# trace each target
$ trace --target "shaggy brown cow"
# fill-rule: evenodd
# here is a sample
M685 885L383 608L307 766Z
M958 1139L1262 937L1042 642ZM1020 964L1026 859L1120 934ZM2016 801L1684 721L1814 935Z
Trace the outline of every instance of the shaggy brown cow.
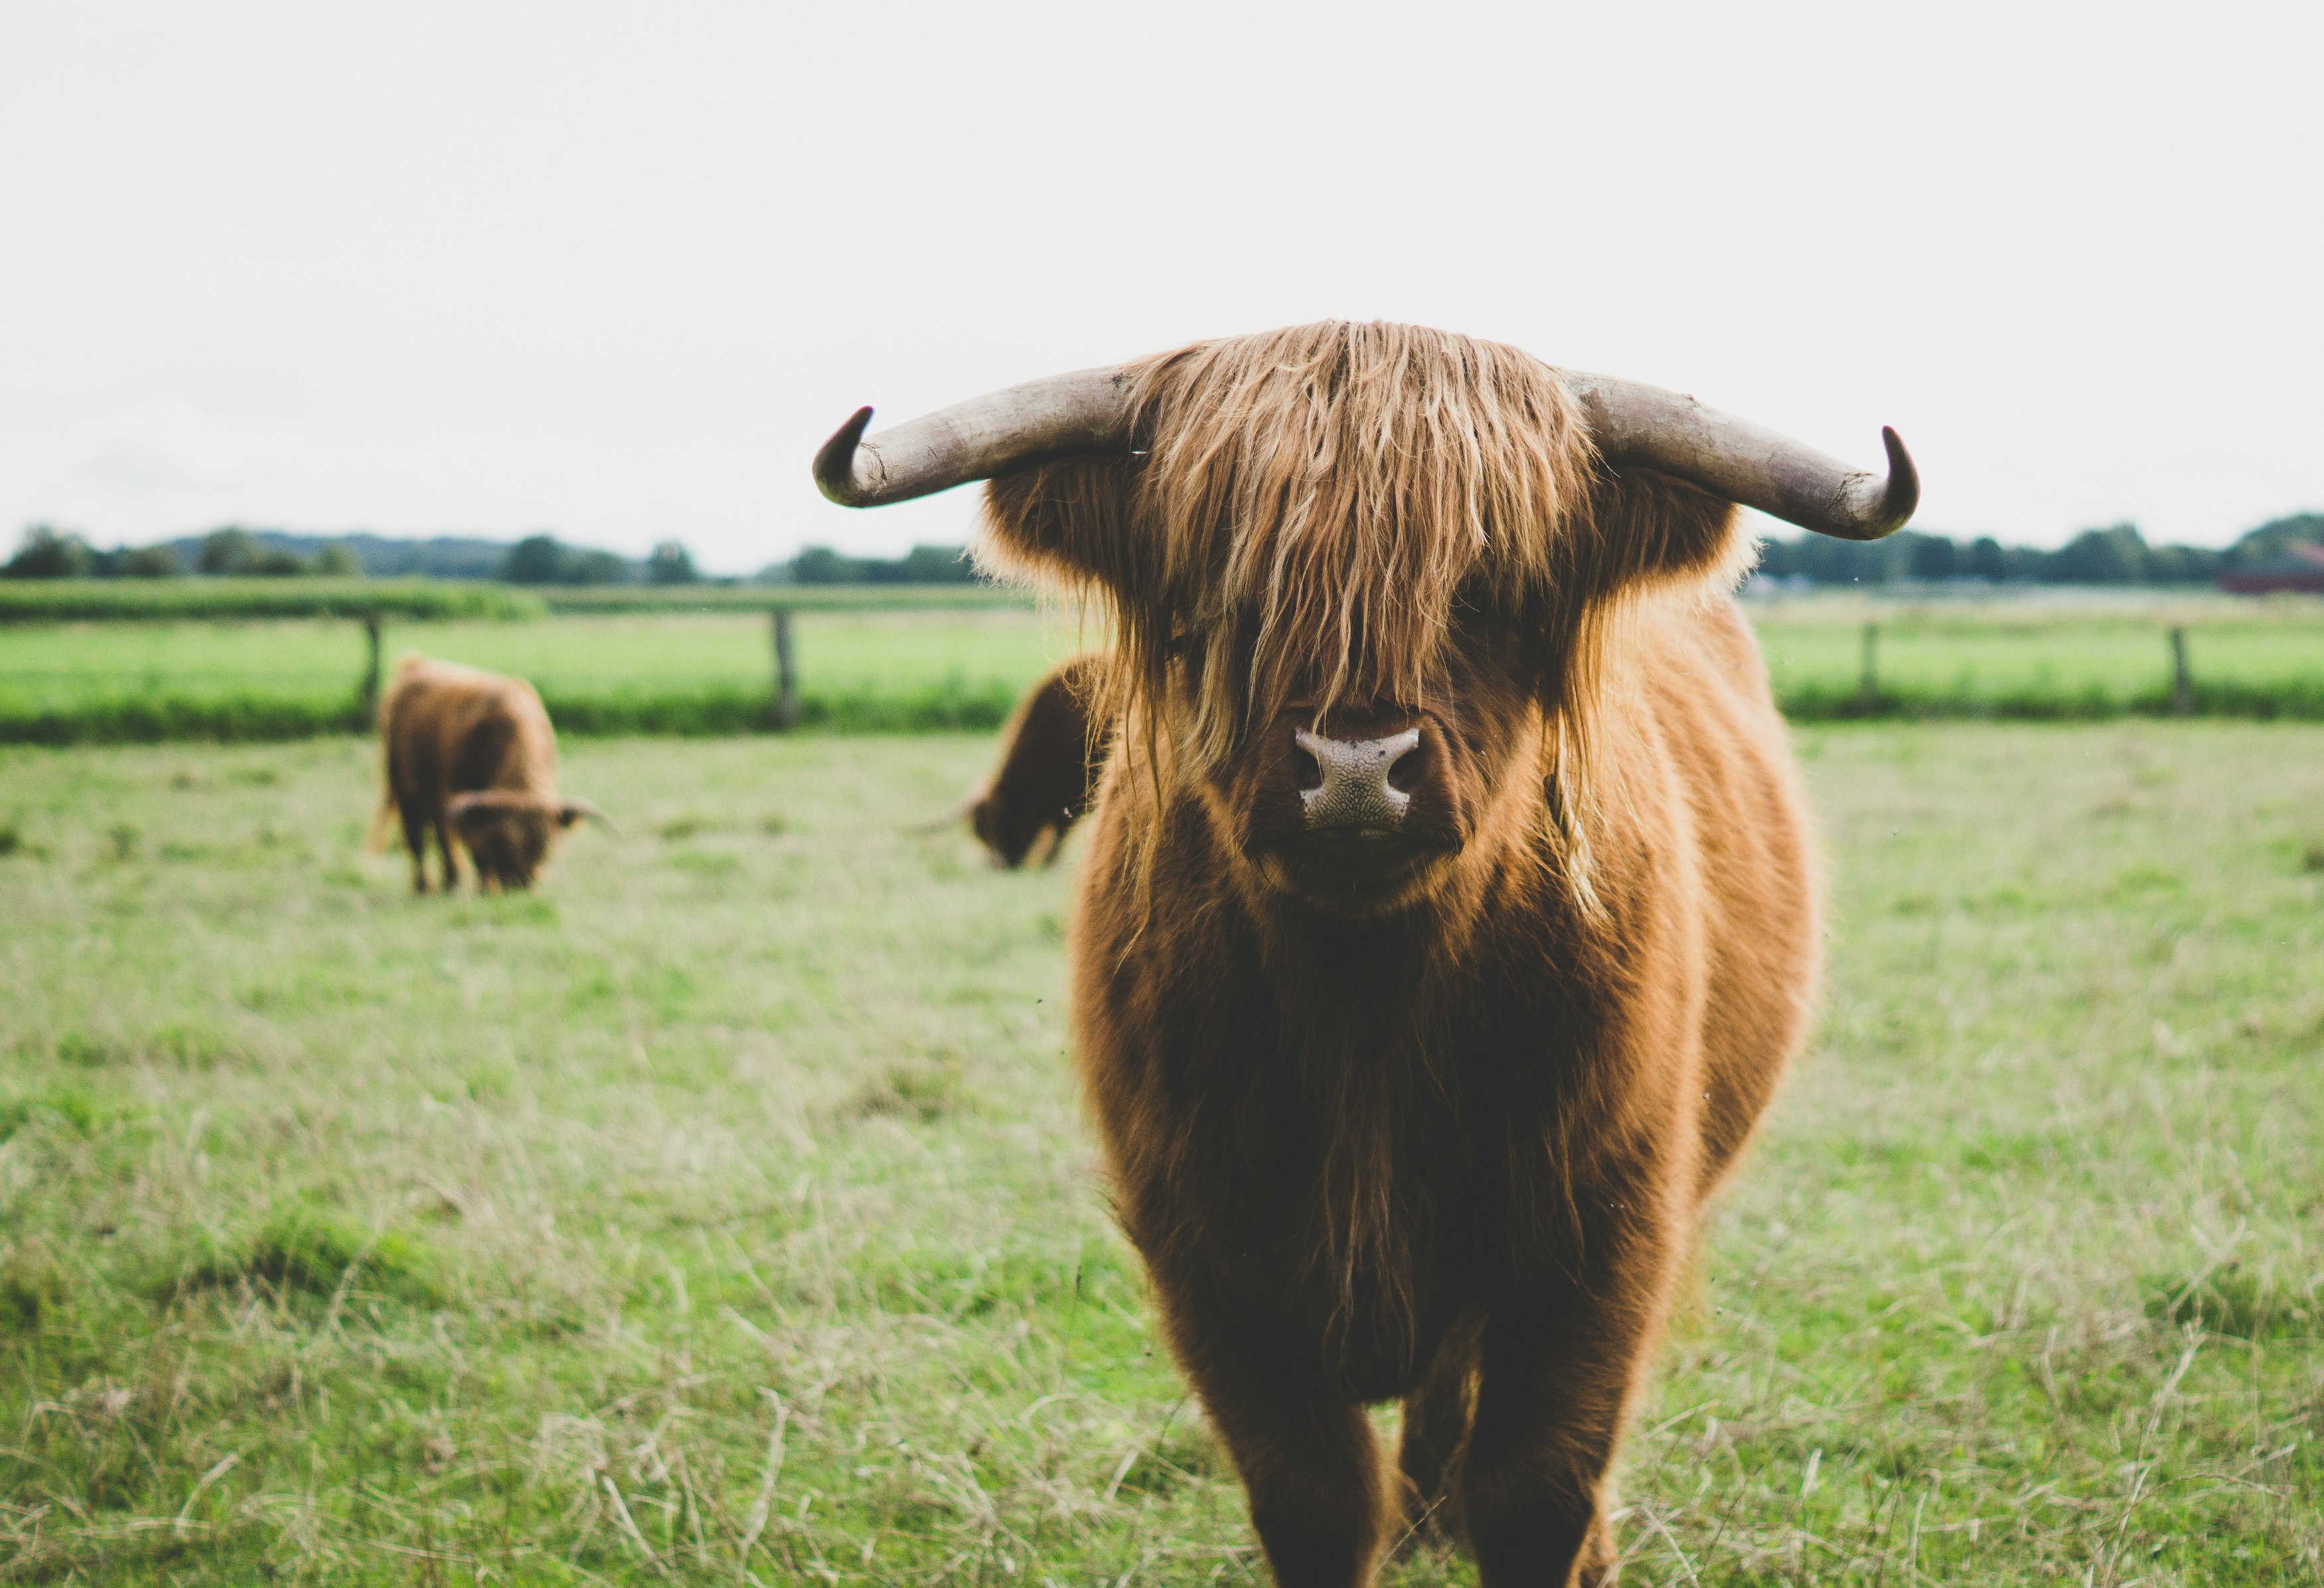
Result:
M424 854L431 828L440 854L443 891L452 891L459 878L453 836L468 853L480 885L486 890L530 888L556 836L585 817L612 825L592 804L557 795L558 760L554 731L538 694L529 682L410 653L400 660L379 711L383 757L383 798L373 831L374 846L383 847L389 827L399 817L411 861L413 891L428 891Z
M1744 1146L1808 1020L1817 980L1818 885L1796 778L1752 634L1727 592L1751 554L1729 503L1743 501L1821 532L1870 540L1909 517L1918 484L1892 431L1885 481L1668 392L1555 370L1513 348L1413 327L1327 323L1221 342L1001 392L865 441L860 412L817 458L827 495L864 505L985 476L991 549L1111 603L1120 641L1111 705L1119 724L1080 880L1072 958L1080 1066L1128 1233L1148 1263L1168 1340L1241 1473L1262 1546L1286 1588L1365 1582L1401 1528L1465 1533L1486 1584L1600 1583L1612 1568L1609 1468L1713 1190ZM1398 1468L1383 1465L1364 1406L1403 1398Z
M1093 716L1091 706L1102 685L1103 653L1087 652L1070 659L1052 670L1020 700L1003 733L1001 758L994 771L960 808L996 866L1015 870L1032 858L1044 866L1054 863L1067 834L1089 808L1107 747L1103 724Z

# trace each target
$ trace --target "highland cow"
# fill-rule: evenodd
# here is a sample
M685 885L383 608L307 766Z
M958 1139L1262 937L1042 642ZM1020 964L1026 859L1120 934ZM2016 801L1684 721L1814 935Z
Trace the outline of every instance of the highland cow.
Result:
M470 857L479 886L487 891L529 889L558 836L585 817L612 826L592 804L558 795L558 758L554 731L536 689L528 682L413 654L400 659L379 711L383 762L383 799L373 829L374 845L383 846L390 826L399 819L410 860L413 891L428 891L424 854L431 830L439 853L442 891L454 891L459 879L454 837Z
M1259 1541L1285 1588L1362 1583L1400 1536L1464 1537L1486 1584L1601 1583L1613 1569L1610 1469L1713 1191L1744 1147L1809 1019L1818 981L1818 878L1796 775L1752 634L1729 593L1752 554L1731 504L1743 502L1828 535L1877 539L1910 517L1918 481L1892 431L1886 476L1860 474L1769 431L1651 386L1556 370L1513 348L1414 327L1332 322L1219 342L1003 392L865 440L863 410L817 456L825 494L863 506L985 477L985 552L1105 602L1120 637L1106 710L1115 730L1079 878L1071 952L1078 1062L1125 1231L1148 1264L1166 1336L1241 1474ZM1365 1406L1403 1400L1398 1457L1382 1461Z
M1019 702L1002 733L1000 762L959 809L996 867L1017 870L1029 860L1045 866L1054 864L1067 834L1089 808L1107 745L1102 723L1090 709L1102 686L1104 655L1090 651L1067 660L1041 679Z

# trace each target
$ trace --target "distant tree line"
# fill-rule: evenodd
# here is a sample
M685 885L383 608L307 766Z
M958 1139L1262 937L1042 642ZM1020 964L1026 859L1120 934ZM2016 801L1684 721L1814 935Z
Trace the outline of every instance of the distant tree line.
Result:
M687 549L675 540L659 542L642 562L604 550L567 546L547 533L528 537L514 545L455 537L405 541L364 533L334 540L227 525L203 535L143 547L95 548L79 533L41 522L23 531L16 553L0 567L0 577L23 579L106 578L167 578L189 574L227 577L429 577L442 578L500 578L526 586L634 583L687 584L700 578Z
M188 575L255 577L420 577L500 579L520 586L687 585L704 580L687 548L676 539L660 540L640 560L608 550L571 545L547 532L528 535L512 544L456 537L397 540L367 533L327 539L227 525L201 535L143 547L97 549L80 533L40 522L24 530L15 554L0 568L0 577L21 579L161 578ZM756 576L763 583L919 585L972 583L979 577L963 546L920 545L897 559L858 558L825 546L810 546Z
M17 551L0 570L0 577L24 579L78 578L167 578L186 573L188 560L175 542L99 550L78 533L36 523L23 531ZM358 577L365 570L351 548L337 542L323 542L309 553L270 543L255 532L228 525L200 538L194 549L191 570L204 575L252 577Z
M777 564L761 573L761 580L814 585L854 584L963 584L974 582L979 576L962 546L918 545L900 559L854 558L824 546L806 546L788 564Z
M697 583L701 577L686 546L673 539L657 542L642 563L633 562L610 551L566 546L549 534L538 534L522 539L509 551L502 570L502 577L512 584L585 586L642 582L665 586Z
M551 534L535 534L519 540L509 551L501 570L502 577L510 583L530 586L618 584L627 581L626 560L609 551L566 546Z
M1771 580L1797 577L1824 585L1876 585L1904 581L2101 585L2210 585L2227 574L2261 568L2284 559L2292 543L2324 544L2324 514L2308 513L2269 522L2224 549L2150 544L2134 523L2086 530L2055 550L2002 544L1990 536L1964 540L1908 530L1880 541L1855 542L1812 535L1795 540L1770 539L1764 546L1757 572Z
M392 540L368 534L326 540L231 525L181 540L100 550L77 532L38 522L27 529L0 576L12 578L160 578L186 575L264 577L394 575L498 578L525 586L696 583L703 577L682 542L664 539L641 561L607 550L567 545L548 532L527 536L512 546L476 540ZM1965 539L1907 530L1879 542L1853 542L1813 535L1766 541L1757 571L1762 578L1842 586L1975 580L1993 584L2203 585L2282 562L2293 544L2324 546L2324 512L2272 520L2224 549L2149 543L2134 523L2086 530L2055 550L2003 544L1991 536ZM962 546L919 545L896 559L853 557L826 546L809 546L756 576L768 583L911 585L973 583L979 576Z

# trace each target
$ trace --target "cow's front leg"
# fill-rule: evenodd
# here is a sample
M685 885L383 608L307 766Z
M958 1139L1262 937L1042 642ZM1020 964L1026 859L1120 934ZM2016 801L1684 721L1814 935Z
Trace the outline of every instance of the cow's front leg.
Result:
M1594 1588L1611 1582L1616 1557L1609 1521L1612 1466L1642 1372L1667 1310L1674 1267L1655 1251L1618 1277L1600 1273L1587 1288L1563 1286L1496 1312L1485 1329L1477 1404L1460 1480L1462 1510L1484 1587Z
M425 894L428 891L425 860L428 839L428 824L424 816L406 810L400 817L407 849L410 859L412 889L415 893Z
M1267 1323L1193 1297L1174 1298L1158 1285L1173 1351L1201 1398L1247 1488L1252 1522L1280 1588L1357 1588L1372 1581L1391 1516L1388 1479L1372 1426L1363 1408L1325 1387L1311 1343L1302 1343Z

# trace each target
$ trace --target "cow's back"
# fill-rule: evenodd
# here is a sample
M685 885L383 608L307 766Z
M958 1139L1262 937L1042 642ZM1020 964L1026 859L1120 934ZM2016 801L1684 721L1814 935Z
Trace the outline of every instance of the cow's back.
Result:
M551 789L556 782L557 760L554 734L537 692L528 681L431 659L407 656L399 665L381 711L391 787L400 802L409 798L437 805L451 794L493 789Z

